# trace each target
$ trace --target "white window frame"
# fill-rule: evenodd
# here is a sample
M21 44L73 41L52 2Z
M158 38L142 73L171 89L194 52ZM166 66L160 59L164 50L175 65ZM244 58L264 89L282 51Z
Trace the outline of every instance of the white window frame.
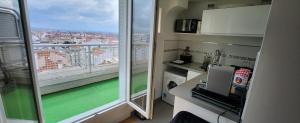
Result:
M86 112L77 115L70 118L64 120L59 122L78 122L86 120L91 118L97 115L121 105L127 103L132 107L143 115L148 119L152 119L153 102L154 94L152 83L152 79L153 63L154 59L153 55L155 24L155 16L156 12L154 10L152 13L153 18L151 24L151 28L150 41L152 41L149 46L149 59L151 59L148 64L148 75L147 90L146 92L147 94L146 111L143 110L135 104L130 101L130 62L131 58L130 57L131 53L130 49L131 43L131 24L132 0L125 1L123 0L119 0L119 82L120 86L119 91L120 98L113 102ZM27 42L29 54L28 55L30 58L31 68L35 68L34 60L33 51L31 44L30 25L30 21L28 17L27 0L19 0L20 7L20 11L23 15L22 18L24 28L25 28L24 32ZM42 107L40 89L37 81L37 71L33 69L32 74L34 86L36 105L38 116L39 122L44 123L45 121L43 115ZM156 10L156 0L153 0L153 9Z
M128 34L127 39L127 69L128 67L126 74L127 72L127 103L133 108L141 114L148 119L152 119L153 113L153 107L154 91L153 84L152 79L153 81L153 74L152 76L153 71L154 53L154 41L155 27L156 7L156 0L153 0L153 2L152 6L153 10L150 16L153 16L151 17L150 34L149 52L148 73L147 83L146 98L146 109L145 111L135 104L136 103L131 102L131 77L131 55L132 27L132 6L133 0L128 0L128 21L127 26L128 24L128 31L127 29Z
M126 103L126 79L126 74L123 73L125 73L127 68L126 63L126 57L127 59L126 52L126 48L127 42L126 44L127 36L127 11L123 14L122 14L124 10L127 10L127 2L123 0L119 0L119 88L119 99L107 104L91 110L85 112L66 119L59 122L65 123L76 122L89 119L99 114L103 113L103 111L107 111L123 104ZM30 27L27 4L27 0L20 0L19 5L20 3L20 11L23 15L22 20L24 23L23 25L26 27L24 31L24 35L28 37L27 41L28 39L27 45L29 45L28 49L30 53L28 54L30 58L30 62L33 63L30 67L35 68L33 52L30 32L31 31ZM42 108L40 88L39 87L38 82L36 82L37 78L37 71L33 69L32 73L34 81L33 80L34 86L35 94L38 117L39 122L44 123L45 123ZM120 20L125 20L123 21Z

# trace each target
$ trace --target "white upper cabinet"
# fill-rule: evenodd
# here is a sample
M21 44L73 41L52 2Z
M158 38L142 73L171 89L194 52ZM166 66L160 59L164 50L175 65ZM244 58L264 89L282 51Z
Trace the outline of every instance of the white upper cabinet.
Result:
M256 6L239 7L235 8L218 9L210 10L204 10L203 12L201 30L201 34L208 35L218 35L239 36L244 36L263 37L264 33L265 33L270 7L270 5L260 5Z

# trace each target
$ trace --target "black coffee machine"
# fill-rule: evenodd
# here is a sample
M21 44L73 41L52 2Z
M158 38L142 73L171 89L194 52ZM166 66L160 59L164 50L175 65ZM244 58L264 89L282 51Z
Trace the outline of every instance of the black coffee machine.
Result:
M184 51L183 54L180 55L180 60L184 61L185 65L187 63L191 63L192 61L192 55L190 53L190 47L187 46Z

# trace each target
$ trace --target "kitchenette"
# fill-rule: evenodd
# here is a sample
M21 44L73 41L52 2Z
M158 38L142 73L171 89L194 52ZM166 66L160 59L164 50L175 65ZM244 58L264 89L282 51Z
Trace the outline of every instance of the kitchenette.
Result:
M163 49L156 53L156 62L161 63L156 65L156 71L157 81L162 81L161 86L156 85L156 88L161 88L161 92L157 91L155 95L161 95L162 100L169 104L174 106L173 113L174 118L178 112L187 111L209 122L216 123L236 123L241 122L248 90L260 50L261 44L266 28L271 1L267 0L239 1L234 1L217 0L213 1L199 0L190 0L187 5L182 3L172 7L164 8L159 8L158 17L160 21L158 24L157 49ZM172 24L165 21L172 21Z
M180 65L175 63L169 62L164 63L169 67L165 72L164 76L165 75L163 87L163 94L162 99L166 102L174 106L173 117L181 111L187 111L200 117L210 122L221 122L230 123L239 122L242 114L244 104L245 100L246 91L248 88L248 84L250 73L252 73L252 69L247 67L231 66L214 65L210 64L205 70L205 64L201 63L195 63L195 62L183 64Z
M239 122L239 118L240 114L239 109L235 109L237 108L233 106L222 105L224 104L217 102L220 100L211 100L210 98L204 99L206 98L197 97L197 94L193 94L198 92L193 90L200 88L204 88L202 90L206 89L205 88L205 84L203 83L207 82L208 72L201 70L194 69L189 67L190 66L197 65L195 63L191 63L191 65L179 66L177 67L180 68L185 69L190 71L197 72L198 74L185 82L171 89L169 89L169 93L174 96L174 102L172 102L174 106L173 114L173 118L175 115L181 111L187 111L200 117L210 122L217 122L217 119L219 122L223 122L230 123ZM162 100L167 100L163 98L169 98L166 96L162 98L164 99ZM220 114L222 114L222 117L219 117ZM216 96L220 96L222 95L218 95ZM166 101L169 102L171 101ZM218 117L220 118L215 118Z

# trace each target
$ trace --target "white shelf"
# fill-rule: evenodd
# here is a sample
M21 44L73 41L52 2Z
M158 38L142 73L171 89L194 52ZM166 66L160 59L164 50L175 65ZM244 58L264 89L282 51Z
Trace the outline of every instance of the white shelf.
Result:
M185 35L198 36L206 36L204 35L211 36L230 36L245 37L264 37L264 35L262 34L236 34L222 33L179 33L175 32L175 34L181 35Z
M202 34L198 33L183 33L175 32L175 34L184 35L191 35L198 36L196 35L200 36Z

